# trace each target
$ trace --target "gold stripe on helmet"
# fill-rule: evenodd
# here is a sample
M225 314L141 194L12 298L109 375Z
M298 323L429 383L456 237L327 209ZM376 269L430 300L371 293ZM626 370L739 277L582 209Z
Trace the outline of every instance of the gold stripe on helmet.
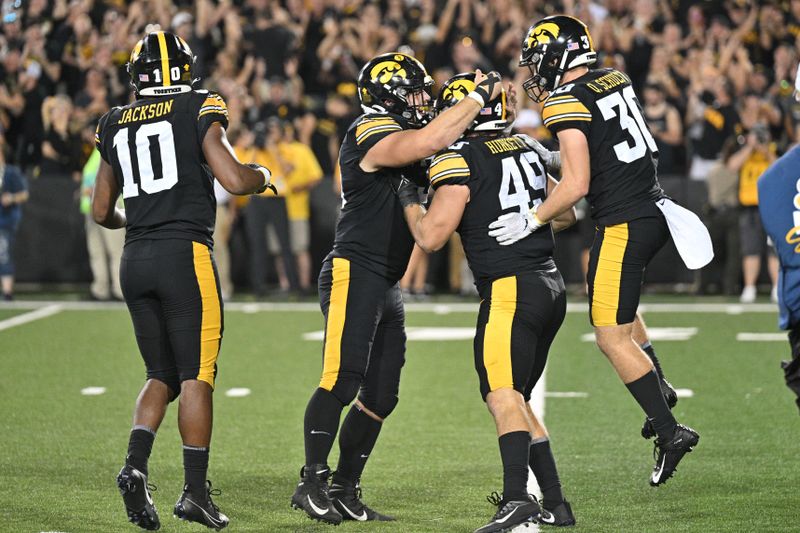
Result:
M167 46L164 31L160 31L156 33L159 45L162 67L162 74L163 86L166 87L171 85L171 76L169 68L169 62Z

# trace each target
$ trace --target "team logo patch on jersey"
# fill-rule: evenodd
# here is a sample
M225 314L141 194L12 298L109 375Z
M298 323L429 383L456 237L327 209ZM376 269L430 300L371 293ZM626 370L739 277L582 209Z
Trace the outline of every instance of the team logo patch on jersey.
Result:
M526 44L527 48L532 48L535 46L542 44L547 44L557 39L560 32L559 26L557 24L550 22L545 22L531 29L526 40Z

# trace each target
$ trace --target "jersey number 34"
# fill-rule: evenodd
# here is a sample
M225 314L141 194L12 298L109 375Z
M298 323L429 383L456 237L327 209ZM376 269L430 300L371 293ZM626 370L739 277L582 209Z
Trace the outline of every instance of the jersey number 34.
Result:
M140 125L134 134L134 145L129 147L129 128L123 128L116 133L113 139L113 143L123 175L123 199L139 196L139 191L134 176L134 170L132 164L131 151L135 150L137 160L139 188L148 194L153 194L170 189L178 183L178 173L175 146L172 125L166 121ZM157 138L159 157L154 157L151 151L151 142L152 138ZM156 177L154 170L154 161L159 168L160 177Z

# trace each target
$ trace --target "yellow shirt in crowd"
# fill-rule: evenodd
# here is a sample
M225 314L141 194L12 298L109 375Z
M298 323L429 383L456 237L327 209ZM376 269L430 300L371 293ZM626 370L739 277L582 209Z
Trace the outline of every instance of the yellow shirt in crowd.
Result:
M761 151L755 150L744 163L740 170L739 177L739 201L741 206L758 206L758 198L757 181L770 165L771 159Z
M306 145L300 142L295 141L287 143L280 143L279 148L280 154L286 163L292 166L292 170L286 175L286 202L289 220L308 220L310 215L309 200L309 186L323 178L323 172L312 150Z

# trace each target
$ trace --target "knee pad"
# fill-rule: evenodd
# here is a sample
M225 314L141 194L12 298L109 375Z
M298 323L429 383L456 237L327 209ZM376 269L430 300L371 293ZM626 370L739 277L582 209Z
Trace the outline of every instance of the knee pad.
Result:
M393 411L397 405L399 400L398 396L395 394L378 394L377 398L371 399L367 398L364 394L359 395L359 400L363 406L380 418L385 420Z

